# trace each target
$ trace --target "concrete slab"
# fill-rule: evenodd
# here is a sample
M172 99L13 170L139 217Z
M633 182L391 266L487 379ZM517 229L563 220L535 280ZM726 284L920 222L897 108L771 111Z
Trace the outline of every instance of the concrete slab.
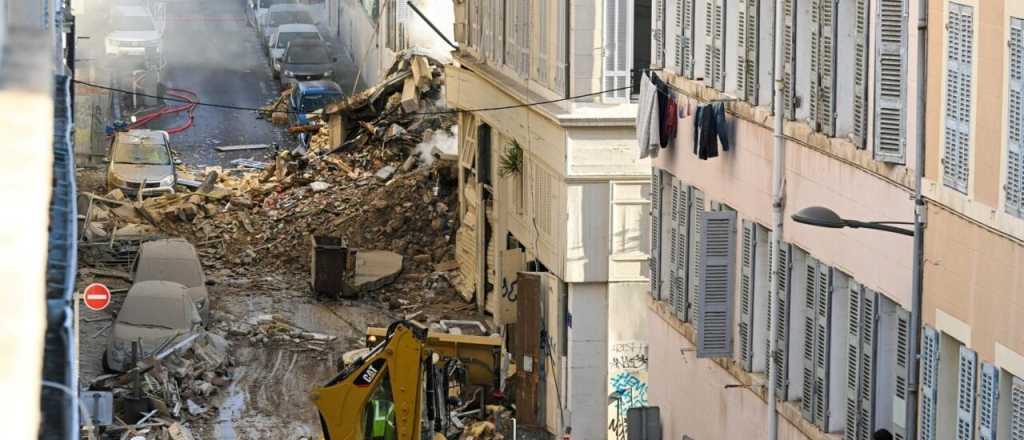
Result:
M356 253L356 257L353 282L353 288L359 292L371 291L387 285L395 281L403 269L403 256L393 252L378 250L361 250Z

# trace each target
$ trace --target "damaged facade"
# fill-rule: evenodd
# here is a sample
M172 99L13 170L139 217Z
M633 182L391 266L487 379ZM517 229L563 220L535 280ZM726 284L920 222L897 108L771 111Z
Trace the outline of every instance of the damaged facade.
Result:
M784 101L784 224L778 273L770 274L773 158L772 114L774 2L666 0L654 3L653 66L668 86L659 91L678 101L678 135L675 143L653 160L652 282L646 322L650 351L650 405L659 407L664 438L764 438L767 421L768 355L775 357L780 438L822 439L841 434L846 439L869 439L877 429L886 429L899 438L912 438L906 430L909 314L911 295L912 239L887 233L858 229L823 229L795 223L789 216L807 206L828 206L846 219L911 221L914 155L916 106L907 94L915 88L916 36L912 31L921 3L896 0L786 3ZM731 148L705 160L695 152L695 117L717 104L726 108L724 132ZM779 285L779 314L770 316L769 284ZM770 355L768 345L773 337L779 348ZM779 331L770 336L769 323L774 319ZM729 277L707 279L717 269ZM701 134L710 127L701 121Z
M626 43L629 30L625 3L607 12L597 3L472 0L455 3L455 39L460 45L446 71L448 107L461 110L458 121L460 226L456 252L461 278L458 289L494 316L496 323L505 330L518 371L525 373L516 395L519 423L560 435L571 429L573 438L603 438L614 435L608 425L621 410L646 404L646 327L643 323L647 282L649 163L635 155L634 105L629 102L629 73L633 64L646 65L645 56L633 57L634 48ZM587 98L557 101L566 97L591 94ZM489 111L475 110L507 106L512 108Z

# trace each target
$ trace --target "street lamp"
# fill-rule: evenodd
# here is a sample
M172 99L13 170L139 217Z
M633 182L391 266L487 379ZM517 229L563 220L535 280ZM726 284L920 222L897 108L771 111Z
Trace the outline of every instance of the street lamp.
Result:
M848 219L844 219L830 209L818 206L815 206L802 209L790 217L798 223L821 227L841 229L846 227L853 228L857 228L872 229L895 233L908 236L914 236L914 231L898 227L891 225L900 224L914 224L910 222L873 221L869 222Z

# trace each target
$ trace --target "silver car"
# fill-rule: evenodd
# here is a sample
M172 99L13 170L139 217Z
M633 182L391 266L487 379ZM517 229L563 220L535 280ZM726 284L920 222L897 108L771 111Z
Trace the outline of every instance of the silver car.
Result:
M200 314L204 323L209 321L209 301L205 274L197 253L193 245L184 239L178 238L170 238L145 242L141 244L135 260L132 265L133 275L133 282L137 283L151 280L170 281L184 286Z
M272 35L268 45L268 51L274 79L279 79L282 72L282 58L290 42L307 39L324 40L315 25L307 24L283 24L278 27Z
M135 196L143 183L143 195L158 193L174 192L176 181L176 173L172 154L169 144L169 135L166 131L136 129L117 133L111 145L107 175L108 190L119 189L130 197Z
M201 329L202 321L185 287L180 284L167 281L144 281L135 283L130 289L124 302L115 319L109 342L102 359L104 369L108 371L126 371L132 368L133 342L139 343L136 361L141 360L148 356L155 355Z
M116 6L111 9L109 28L111 31L105 39L105 53L109 56L115 57L132 56L142 56L146 54L146 49L151 48L158 52L162 51L162 32L148 9L144 6L126 5L124 6Z
M268 48L271 37L278 27L285 24L307 24L316 25L315 20L306 6L298 4L279 4L270 7L265 15L262 16L258 24L258 32L261 37L263 45Z

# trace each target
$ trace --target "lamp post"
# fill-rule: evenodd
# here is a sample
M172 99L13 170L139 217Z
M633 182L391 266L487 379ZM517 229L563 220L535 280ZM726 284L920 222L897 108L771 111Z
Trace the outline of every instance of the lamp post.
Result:
M867 222L842 218L830 209L818 206L805 208L790 216L795 222L812 226L841 229L846 227L878 230L914 237L914 248L912 277L911 320L908 350L911 354L908 369L909 382L905 410L906 420L904 420L907 438L917 438L917 414L919 339L919 333L921 325L921 315L923 288L923 243L924 223L922 214L923 210L919 205L915 205L915 222L871 221ZM913 231L892 225L914 225ZM923 203L918 190L916 203Z

